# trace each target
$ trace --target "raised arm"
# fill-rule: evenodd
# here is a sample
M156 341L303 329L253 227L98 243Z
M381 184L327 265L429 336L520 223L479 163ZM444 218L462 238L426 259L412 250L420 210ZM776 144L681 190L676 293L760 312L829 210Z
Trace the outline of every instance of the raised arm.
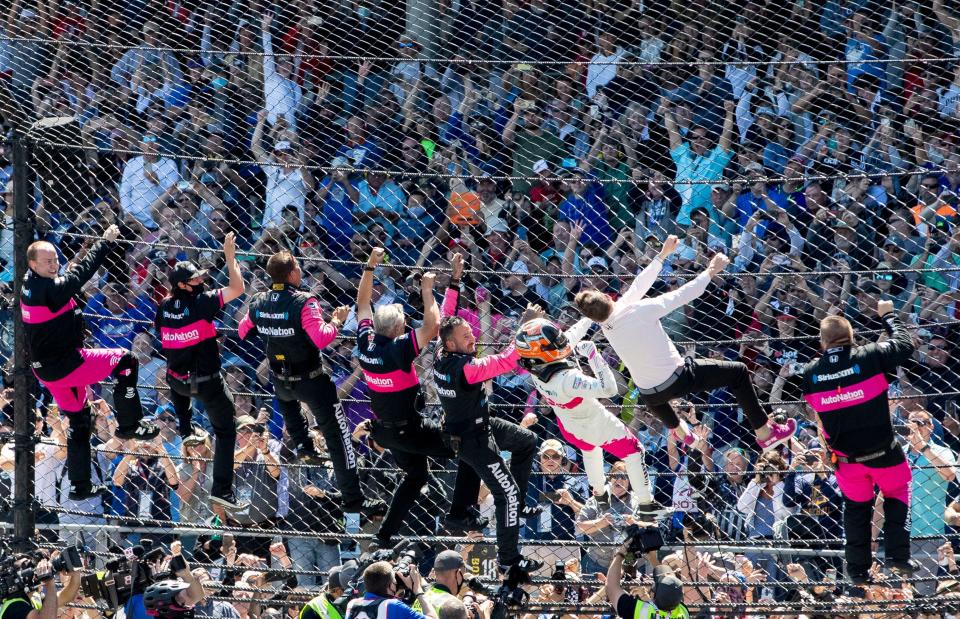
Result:
M371 253L363 270L357 292L357 299L356 316L358 323L364 320L372 319L373 315L371 304L373 277L374 270L379 265L383 258L385 251L383 248L377 247Z
M691 281L674 291L668 292L647 302L658 308L661 317L693 301L704 293L711 279L724 270L729 263L729 258L724 254L716 254L711 261L707 269Z
M416 330L417 343L419 351L425 349L433 339L436 338L439 332L440 312L434 296L434 284L436 276L435 273L429 272L423 274L421 281L421 289L424 307L424 318L421 327Z
M460 288L459 288L464 266L463 257L461 253L456 253L451 260L452 273L450 282L444 294L441 310L441 317L454 316L458 313Z
M236 241L234 232L229 232L226 236L223 245L224 256L229 278L229 282L227 287L221 289L221 297L224 305L238 298L244 294L245 290L244 281L236 257Z
M668 135L670 151L674 150L682 145L682 140L677 125L670 107L670 101L664 96L656 112L662 117L664 125Z
M98 241L85 256L77 261L72 268L68 270L62 275L56 278L48 294L47 301L54 307L61 307L71 300L93 276L100 267L108 254L113 249L114 243L121 233L116 225L112 225L104 232L103 241Z
M734 115L736 107L733 101L724 101L725 117L719 141L719 147L723 153L731 152L735 121Z
M586 335L593 324L593 321L589 318L584 317L577 321L577 322L564 332L564 334L570 346L576 346Z
M675 251L679 243L678 237L670 234L665 241L658 256L651 261L634 280L628 289L617 302L617 307L621 308L640 301L657 279L666 259Z
M894 372L898 366L907 360L914 351L915 347L910 333L906 328L897 313L893 311L893 302L888 300L878 301L877 312L883 322L885 330L890 338L876 345L880 356L881 364L887 372Z
M274 55L272 45L272 37L270 32L270 28L273 18L273 14L268 11L263 14L261 24L261 32L263 52L263 60L264 88L267 89L267 83L276 76L276 68ZM271 94L267 91L267 95Z
M258 112L257 121L251 141L251 151L254 157L257 162L267 162L269 158L268 153L263 149L262 144L264 129L268 114L267 110L262 110Z

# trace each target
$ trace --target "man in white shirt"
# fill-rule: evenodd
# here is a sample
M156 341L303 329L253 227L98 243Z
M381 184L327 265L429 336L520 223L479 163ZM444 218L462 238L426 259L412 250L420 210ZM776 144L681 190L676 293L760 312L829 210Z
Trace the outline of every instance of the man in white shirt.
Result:
M123 171L120 186L120 202L121 210L124 215L132 215L149 230L156 230L158 226L150 206L180 179L176 164L174 160L158 157L158 140L165 127L162 120L151 120L143 135L140 146L144 154L126 161Z
M285 55L276 60L273 50L270 29L274 14L268 12L263 15L262 22L262 28L263 64L265 107L268 113L267 120L272 126L281 117L285 119L290 130L296 131L296 112L303 98L303 91L293 78L293 64L292 57Z
M667 238L660 254L641 272L622 296L616 302L606 294L595 289L579 292L574 301L582 315L599 323L604 334L626 366L648 409L667 425L678 438L688 445L694 443L694 436L676 414L669 401L697 391L707 391L725 387L734 395L756 433L759 446L765 451L787 441L796 431L796 420L790 419L781 424L771 422L759 402L746 366L742 363L682 357L660 323L661 318L689 303L703 294L712 278L720 274L729 263L729 258L723 253L714 255L705 271L679 288L654 298L643 298L663 268L663 257L669 256L678 246L678 238L672 235Z

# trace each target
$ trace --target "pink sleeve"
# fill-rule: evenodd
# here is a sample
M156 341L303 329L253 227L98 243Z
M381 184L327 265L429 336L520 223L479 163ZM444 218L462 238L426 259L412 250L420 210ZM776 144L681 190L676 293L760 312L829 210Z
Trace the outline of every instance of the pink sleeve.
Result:
M337 329L331 324L325 323L322 318L322 314L319 305L315 299L310 299L304 306L301 311L301 321L304 329L317 348L321 350L327 346L334 340L337 335Z
M441 317L454 316L456 313L458 297L459 297L459 290L451 287L448 287L445 292L441 306Z
M473 384L485 381L513 370L517 367L520 356L512 345L501 353L475 359L463 367L464 375L468 383Z
M241 339L246 339L251 331L255 330L255 326L250 318L249 310L245 315L240 322L238 326L238 334Z

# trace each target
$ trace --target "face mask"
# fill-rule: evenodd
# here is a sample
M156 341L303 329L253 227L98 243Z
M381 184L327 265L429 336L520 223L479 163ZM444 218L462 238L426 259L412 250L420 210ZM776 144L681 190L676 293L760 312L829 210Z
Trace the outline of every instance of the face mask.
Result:
M210 84L213 89L219 89L223 88L227 86L228 82L227 78L220 76L213 78Z
M358 16L361 18L368 18L370 15L370 11L369 7L363 6L358 7L356 11Z
M194 285L192 287L192 292L189 293L193 296L201 295L205 289L205 283L201 282L200 284Z

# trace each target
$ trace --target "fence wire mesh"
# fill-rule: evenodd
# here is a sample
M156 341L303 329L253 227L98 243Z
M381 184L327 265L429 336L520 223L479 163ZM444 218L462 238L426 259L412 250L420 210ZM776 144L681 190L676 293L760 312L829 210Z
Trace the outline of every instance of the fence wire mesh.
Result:
M466 255L459 310L484 356L512 343L527 304L539 304L565 329L581 318L572 296L593 287L617 297L673 234L682 239L649 294L673 294L723 252L732 264L699 298L664 315L661 324L687 357L746 362L752 384L771 412L798 420L800 429L781 454L761 458L748 421L728 389L713 390L674 405L698 436L693 446L680 445L648 409L623 362L599 333L594 338L616 376L617 394L602 401L642 442L655 498L674 512L660 522L689 607L707 616L953 616L960 496L955 469L960 442L957 305L960 300L960 14L946 0L673 2L614 0L341 0L194 2L8 0L0 47L0 116L9 139L0 145L0 174L6 211L0 233L0 357L13 365L14 196L11 139L30 145L27 200L34 237L54 243L63 264L81 259L115 222L122 230L119 246L79 295L89 347L129 349L139 363L138 392L144 411L162 427L155 441L118 440L112 379L94 385L88 397L95 414L93 479L110 489L106 497L70 501L66 463L69 426L42 385L26 393L3 390L0 496L13 495L13 401L25 397L36 414L35 468L37 537L48 545L80 538L103 562L115 549L149 537L166 548L177 539L196 565L204 565L243 616L267 616L272 605L235 597L231 585L261 594L245 570L294 575L282 588L316 588L330 569L364 549L378 529L378 519L348 520L322 432L311 433L325 464L299 464L295 442L286 434L263 344L238 335L253 295L271 288L265 261L281 249L295 255L326 320L341 304L352 307L336 338L322 351L323 371L332 377L355 443L363 495L389 502L403 475L392 455L362 433L373 413L358 351L357 286L372 247L385 247L387 259L374 273L373 307L399 303L414 328L422 322L421 274L436 272L438 298L449 283L452 255ZM843 501L811 412L801 397L800 367L819 355L819 322L828 315L848 317L863 343L883 336L878 300L892 300L917 349L889 380L890 411L912 470L911 548L921 567L914 578L880 582L862 603L841 595L831 581L842 575ZM579 586L540 584L530 614L610 614L595 592L639 500L611 471L609 501L592 496L581 452L570 445L529 374L519 370L487 382L491 411L536 433L538 443L524 503L543 509L521 525L525 552L546 561L538 577L550 577L558 560ZM184 444L155 323L173 265L186 259L209 271L208 290L230 286L222 244L233 232L247 293L225 306L216 323L222 366L238 425L235 492L257 507L240 515L210 505L214 426L194 401L193 418L210 436ZM461 549L471 572L496 578L493 495L482 486L479 512L492 520L482 538L465 538L444 528L458 462L431 458L429 478L398 534ZM436 343L415 360L428 418L442 416L433 372ZM716 527L692 542L683 528L697 512L712 514Z

